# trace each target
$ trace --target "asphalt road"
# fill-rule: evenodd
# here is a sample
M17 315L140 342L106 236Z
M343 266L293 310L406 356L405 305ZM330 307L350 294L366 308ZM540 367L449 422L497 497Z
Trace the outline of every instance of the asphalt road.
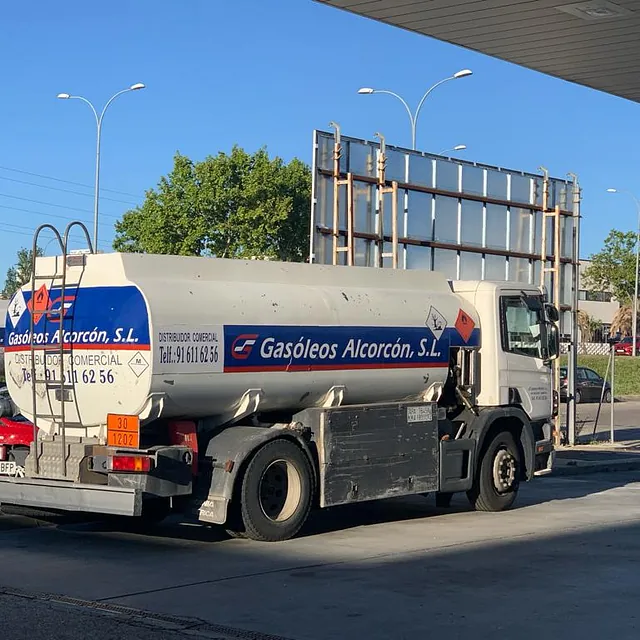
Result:
M564 638L634 640L640 637L636 600L640 587L640 472L572 477L546 477L523 487L517 508L501 515L469 512L462 498L449 510L436 509L431 499L411 498L340 508L315 515L303 537L278 545L226 539L219 530L170 522L148 535L119 532L112 523L52 521L43 523L15 516L0 516L0 606L3 640L81 640L187 638L320 640L364 637L373 640L405 639Z
M598 403L585 403L577 406L577 433L581 442L589 442L593 440L602 440L609 439L610 433L610 418L611 404L602 405L598 419L597 428L593 437L596 414L598 410ZM627 440L640 440L640 401L622 401L614 403L614 429L616 441ZM561 405L561 416L564 424L566 413L565 409L566 405Z

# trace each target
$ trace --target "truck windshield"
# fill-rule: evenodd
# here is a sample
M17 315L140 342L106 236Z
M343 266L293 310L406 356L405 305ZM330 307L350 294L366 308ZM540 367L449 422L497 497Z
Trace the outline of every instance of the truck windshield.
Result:
M502 345L505 352L537 358L543 358L543 337L544 321L542 309L533 309L527 305L524 299L519 296L506 296L501 299L502 323Z

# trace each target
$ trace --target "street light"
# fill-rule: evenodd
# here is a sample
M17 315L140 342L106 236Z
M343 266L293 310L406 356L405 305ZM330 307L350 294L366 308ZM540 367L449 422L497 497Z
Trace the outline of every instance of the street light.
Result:
M454 148L449 148L445 149L439 153L439 155L443 155L451 151L462 151L467 149L467 146L463 144L460 144L453 147Z
M640 248L639 244L640 238L640 202L636 196L632 192L624 190L619 190L615 188L608 188L607 193L622 193L630 196L635 201L637 212L637 223L635 249L636 259L635 280L633 301L632 316L632 338L633 342L632 349L632 355L636 357L637 327L637 318L638 296L639 285L638 281L640 266Z
M135 83L129 87L118 92L111 97L106 103L99 115L93 104L87 99L81 96L74 95L67 93L58 93L57 99L77 99L82 101L89 105L96 119L97 131L95 178L94 211L94 245L96 252L98 245L98 224L99 202L99 185L100 163L100 150L102 122L107 109L114 100L121 95L128 92L140 90L145 88L144 83Z
M369 87L363 87L358 90L358 94L365 95L376 94L388 94L398 99L403 105L408 113L411 125L412 135L412 149L416 150L416 130L417 120L421 109L426 99L435 88L449 81L471 76L473 72L468 69L463 69L448 77L438 82L427 90L421 99L414 114L405 100L398 94L392 91L381 89L377 89Z

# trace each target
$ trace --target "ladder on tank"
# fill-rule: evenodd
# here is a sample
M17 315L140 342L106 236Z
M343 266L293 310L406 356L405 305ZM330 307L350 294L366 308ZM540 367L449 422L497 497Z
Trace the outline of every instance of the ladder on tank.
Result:
M84 266L84 254L69 256L68 249L70 232L77 226L85 235L89 253L95 253L86 225L76 220L67 225L63 237L52 224L42 224L35 231L32 250L30 334L29 332L33 432L32 450L35 475L40 475L40 448L38 440L39 420L47 419L53 423L57 430L60 438L60 475L65 479L67 475L67 462L66 429L68 425L65 403L73 401L78 415L72 364L65 370L65 357L72 356L73 344L65 344L64 336L66 328L65 321L73 321L73 313L66 314L66 293L69 285L67 270L69 266ZM55 269L53 273L39 274L36 268L39 236L43 230L51 230L60 247L61 255L55 257ZM54 344L37 343L35 330L36 326L43 319L44 323L53 322L58 325L58 342ZM57 372L53 377L47 375L47 358L52 355L58 355ZM59 306L55 309L50 308L50 291L59 290ZM44 408L39 408L38 393L39 384L45 389L42 399L48 406L48 413L42 412ZM37 354L42 354L42 378L39 374L36 359ZM52 391L60 409L55 412L51 396ZM81 275L71 286L77 287L81 279ZM51 282L47 291L45 281ZM38 286L37 282L42 282L42 286ZM43 330L39 335L47 333Z

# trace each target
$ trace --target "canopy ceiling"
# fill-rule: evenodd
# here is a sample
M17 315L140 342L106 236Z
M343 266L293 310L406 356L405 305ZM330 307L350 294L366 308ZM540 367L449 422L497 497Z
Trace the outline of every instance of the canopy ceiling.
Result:
M636 0L593 0L586 2L566 3L561 0L316 0L329 5L458 45L570 81L635 101L640 101L640 3Z

